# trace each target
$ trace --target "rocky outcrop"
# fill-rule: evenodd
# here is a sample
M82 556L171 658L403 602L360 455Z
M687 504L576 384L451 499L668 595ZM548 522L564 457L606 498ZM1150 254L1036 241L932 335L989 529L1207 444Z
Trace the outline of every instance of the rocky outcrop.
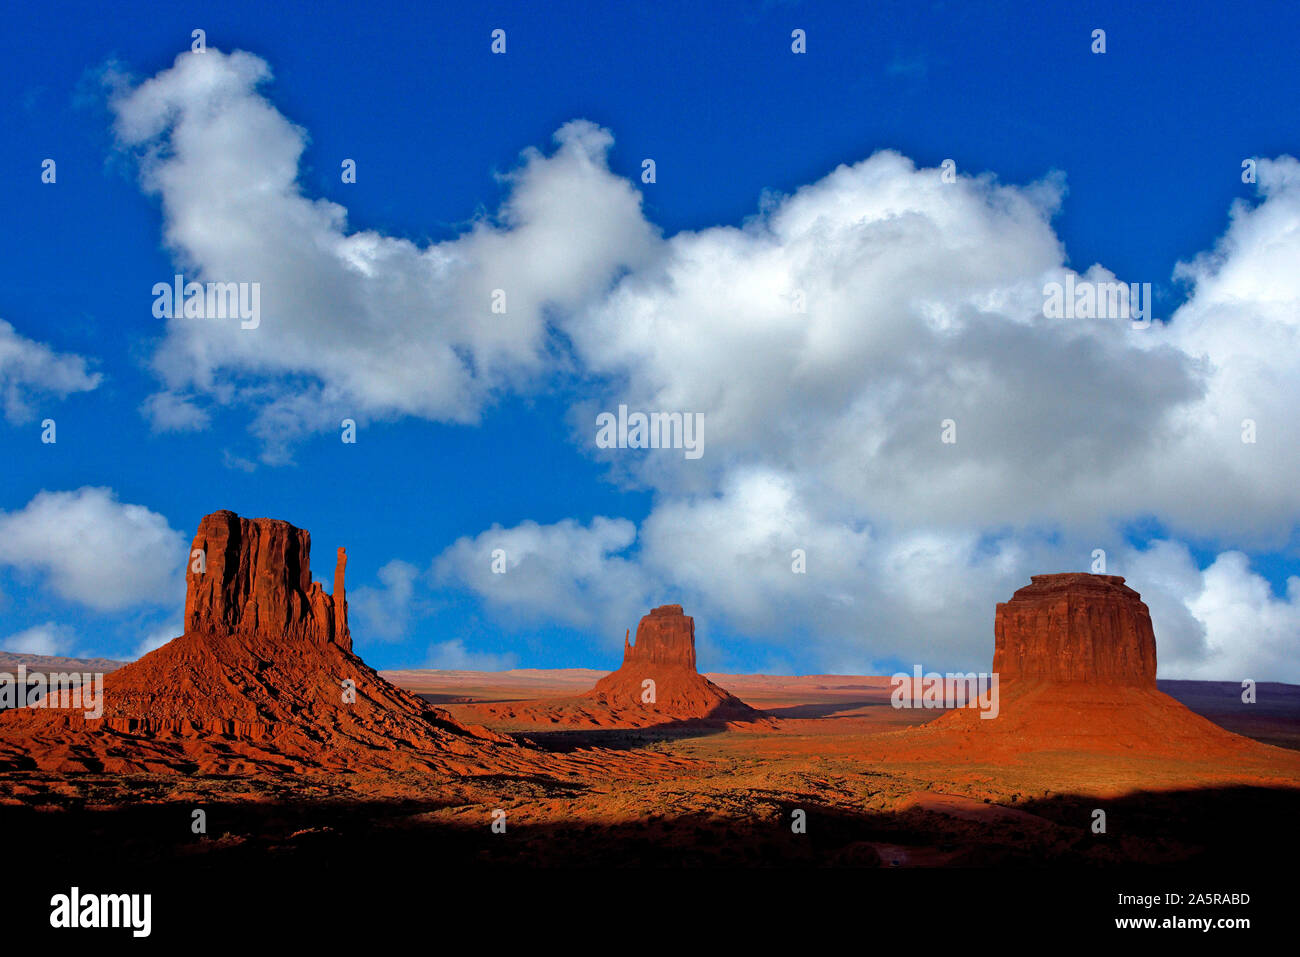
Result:
M351 646L342 586L346 555L340 547L335 576L335 597L325 593L320 583L311 581L309 532L277 519L244 519L229 510L222 510L203 517L194 539L187 574L187 592L184 625L186 633L228 634L251 633L282 635L290 639L306 639L320 645L337 643L348 650Z
M674 604L656 607L639 621L635 645L625 639L623 664L618 670L601 679L584 698L591 706L577 709L583 720L600 723L642 726L681 721L753 721L762 718L762 714L698 673L696 667L694 618L684 615L682 606Z
M347 558L345 549L340 546L337 551L336 565L334 579L334 588L332 599L335 623L335 642L349 651L352 647L350 631L348 626L346 596L344 580Z
M639 621L635 645L631 645L625 636L624 665L632 663L650 663L679 666L696 670L693 617L685 616L681 605L672 604L656 607Z
M1126 586L1123 577L1080 573L1032 575L1031 584L1018 590L1008 602L997 604L993 669L1003 680L1025 678L1056 681L1089 682L1156 688L1156 647L1149 610L1136 591Z
M514 743L486 730L463 726L444 711L384 680L351 651L344 591L346 552L339 548L332 597L310 576L310 533L278 519L244 519L228 510L203 517L189 558L184 634L104 677L102 717L89 717L82 711L21 709L0 714L0 725L13 744L0 764L37 760L53 767L226 773L361 770L439 770L513 766Z
M1037 575L996 610L993 670L999 677L997 707L986 716L977 708L957 707L901 736L899 744L927 757L979 754L979 760L995 763L1018 761L1028 752L1141 755L1186 758L1213 755L1231 758L1262 746L1218 727L1156 688L1156 650L1150 613L1137 592L1125 585L1122 577L1076 573Z

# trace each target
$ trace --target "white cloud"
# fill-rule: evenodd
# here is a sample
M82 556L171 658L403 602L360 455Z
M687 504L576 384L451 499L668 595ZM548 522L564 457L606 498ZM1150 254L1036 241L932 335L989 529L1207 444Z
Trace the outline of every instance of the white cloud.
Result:
M110 488L84 487L75 491L61 492L41 491L21 510L0 513L0 564L43 575L50 589L61 597L100 611L113 611L141 604L180 604L184 595L185 539L168 525L164 517L142 506L120 503Z
M616 407L705 412L708 442L704 459L593 448L623 476L659 492L635 554L598 555L641 594L689 594L693 608L744 635L782 645L796 668L900 656L978 668L991 652L993 606L1041 571L1086 570L1096 546L1121 562L1130 551L1118 529L1131 517L1158 516L1175 530L1245 546L1287 539L1300 512L1300 490L1290 481L1300 437L1289 411L1300 402L1300 353L1292 339L1300 298L1290 286L1234 265L1238 255L1269 259L1279 244L1300 255L1300 216L1275 215L1270 203L1300 204L1294 160L1260 164L1264 204L1240 207L1217 254L1182 269L1197 285L1170 324L1140 330L1116 320L1048 320L1042 315L1043 284L1064 276L1063 252L1047 221L1060 193L1052 180L1026 191L975 178L947 184L895 154L885 152L778 200L742 229L725 227L673 237L653 269L629 273L604 302L565 321L580 359L609 382L576 416L576 442L592 447L595 410ZM1274 653L1247 655L1210 599L1196 567L1175 561L1173 541L1135 558L1133 585L1152 598L1165 676L1231 672L1254 660L1271 677L1300 675L1281 647L1297 645L1298 631L1274 639ZM536 595L465 581L494 606L554 619L562 614L546 596L564 592L562 548L592 554L563 535L548 552L554 573ZM1251 408L1267 426L1258 445L1242 445L1240 419ZM791 575L789 551L808 551L808 575ZM957 420L957 444L939 441L943 418ZM1098 282L1115 277L1096 265L1083 276ZM790 308L795 290L806 296L807 313ZM579 564L585 581L600 581L589 560ZM1271 635L1290 619L1274 608Z
M677 493L716 490L734 468L757 464L789 473L827 511L914 526L935 524L964 529L1050 522L1090 527L1158 506L1171 490L1152 491L1148 479L1170 477L1161 461L1186 415L1206 390L1204 367L1151 331L1136 331L1120 320L1062 320L1043 317L1043 285L1065 277L1064 250L1049 224L1062 190L1054 179L1023 189L967 176L945 185L936 169L918 169L906 158L886 150L785 197L772 199L744 228L720 227L672 237L654 267L626 275L608 298L566 322L580 359L610 381L590 409L615 407L703 412L709 441L703 460L597 452L656 489ZM590 413L579 418L578 441L591 450L594 432ZM957 424L957 443L940 442L941 422L951 417ZM1097 266L1087 275L1099 280L1113 277Z
M1127 561L1134 577L1148 585L1142 595L1151 609L1156 630L1161 677L1230 680L1279 680L1300 683L1300 576L1288 578L1285 598L1274 596L1267 580L1251 570L1248 557L1237 550L1220 553L1206 569L1200 571L1185 545L1160 540Z
M141 411L156 432L174 432L197 431L206 428L210 422L210 415L203 409L196 405L190 397L171 392L159 392L148 397L141 405Z
M1191 293L1168 322L1140 331L1122 319L1046 319L1042 289L1071 270L1051 222L1065 195L1059 174L1022 187L964 174L951 184L892 150L838 168L787 196L766 196L750 221L664 237L643 217L638 191L606 167L611 134L582 120L560 128L552 155L526 150L500 212L451 240L422 246L369 231L349 232L342 207L303 196L296 176L306 136L257 92L270 73L257 57L208 50L127 91L114 102L120 142L141 155L144 187L161 198L167 242L195 279L262 281L263 324L255 331L213 321L171 320L154 363L166 389L149 407L165 421L197 421L202 402L248 404L270 461L282 460L296 435L338 427L339 418L406 416L472 423L497 393L527 389L551 373L573 374L585 398L573 409L574 440L622 479L654 491L654 509L639 528L617 517L492 529L452 544L434 563L440 582L474 591L508 618L545 620L617 635L651 604L691 594L695 608L811 663L904 656L975 666L988 662L994 606L1037 572L1086 569L1095 546L1135 568L1131 583L1152 600L1167 674L1253 667L1294 675L1292 602L1273 599L1232 549L1279 547L1294 535L1300 502L1295 476L1300 423L1300 163L1289 157L1259 161L1259 200L1239 203L1217 247L1178 269ZM594 414L625 402L634 409L704 413L705 457L594 449ZM1158 520L1171 539L1133 555L1119 529L1135 518ZM1225 553L1202 574L1178 540L1213 540ZM1230 629L1251 601L1262 637L1249 647ZM1158 282L1162 277L1114 276L1100 263L1081 273L1085 279ZM808 549L808 575L789 573L791 548ZM507 290L508 314L490 315L491 291ZM508 573L491 573L491 549L506 550ZM940 442L941 421L956 420L957 443ZM1257 421L1258 442L1241 442L1242 419Z
M143 187L161 197L166 241L193 281L260 281L262 321L258 329L242 330L235 321L171 319L153 364L170 392L183 390L235 402L230 386L239 381L238 397L259 409L255 430L268 444L270 459L284 458L282 443L306 431L336 427L340 417L414 417L472 423L495 392L519 385L549 369L555 348L543 314L548 307L572 310L603 291L617 271L644 258L655 232L640 215L640 193L606 168L611 134L583 120L567 124L557 132L555 153L526 150L521 167L504 177L510 192L494 221L483 217L456 239L422 246L372 231L349 231L343 207L303 196L296 178L306 136L257 92L271 77L265 62L245 52L181 54L173 67L113 98L118 141L140 156ZM149 410L166 421L177 400L158 397ZM493 290L505 290L505 314L491 312ZM292 389L282 377L298 377Z
M347 596L350 629L360 637L388 641L397 641L406 637L413 609L416 581L419 575L418 567L401 560L391 560L378 571L379 587L362 586L349 592Z
M47 622L27 629L0 640L0 649L14 653L53 656L68 656L76 637L69 627L51 622Z
M180 618L175 618L149 631L136 647L134 657L138 658L166 644L183 633L183 624Z
M586 527L570 522L493 530L456 543L436 560L435 568L458 571L450 582L474 591L493 609L521 621L544 620L600 630L610 648L620 647L624 635L652 605L679 601L696 617L701 656L713 667L726 667L727 649L713 645L713 635L722 628L771 647L772 654L802 673L834 668L862 672L895 655L933 665L987 666L992 650L992 595L1006 598L1048 562L1062 559L1046 546L1005 540L985 542L976 534L921 530L889 535L817 519L798 499L788 479L770 472L753 471L737 477L721 495L670 502L653 511L638 536L630 523L598 518ZM490 550L518 548L523 543L522 569L537 561L531 574L490 574ZM804 551L803 573L795 572L794 549ZM1078 568L1089 554L1080 547L1072 567Z
M199 427L207 414L199 401L248 403L269 461L284 461L296 436L337 427L341 418L412 416L472 423L492 397L563 369L578 372L590 398L577 413L577 442L649 487L671 494L717 492L732 469L757 465L789 474L827 516L963 529L1052 524L1097 531L1137 515L1160 515L1180 533L1239 536L1238 545L1279 544L1300 515L1300 491L1287 478L1300 424L1289 412L1300 398L1300 280L1277 266L1300 253L1300 164L1289 157L1259 162L1260 204L1240 203L1218 248L1179 270L1195 288L1169 325L1134 331L1125 320L1044 318L1043 285L1067 274L1065 249L1050 224L1065 195L1060 174L1023 187L965 174L952 183L887 149L784 196L768 196L743 228L721 226L662 239L642 214L639 193L605 165L612 135L583 120L562 127L552 156L528 149L496 220L481 219L459 238L422 247L373 232L348 232L343 208L302 195L296 176L306 136L257 92L271 74L256 56L210 51L179 56L174 66L114 99L120 142L141 155L143 185L162 199L167 242L197 278L262 281L264 322L256 331L217 321L171 320L154 364L169 388L146 403L157 428ZM594 449L594 413L625 401L634 408L705 414L706 457L630 456ZM1244 417L1259 421L1259 443L1239 442ZM506 290L508 314L490 315L491 292ZM939 442L941 421L957 421L957 444ZM1100 281L1117 278L1097 264L1082 275Z
M529 521L508 530L497 525L477 536L460 538L437 557L432 568L435 578L443 584L463 587L485 596L507 615L514 611L529 618L540 615L552 621L611 634L616 631L621 641L628 617L651 600L641 568L619 555L632 545L637 534L634 524L627 520L596 517L587 527L569 519L549 526ZM494 561L506 571L493 572ZM498 549L504 556L493 556Z
M1232 209L1230 227L1213 250L1178 268L1177 275L1192 284L1191 295L1159 336L1204 369L1205 399L1182 410L1176 421L1174 440L1165 444L1163 457L1143 474L1133 473L1133 482L1147 484L1150 509L1175 526L1200 535L1222 537L1244 546L1281 546L1295 530L1300 511L1300 488L1293 479L1300 449L1300 418L1294 413L1300 402L1300 273L1293 265L1300 260L1300 160L1284 157L1258 160L1259 202L1238 201ZM1244 418L1256 423L1257 442L1242 443Z
M612 649L653 604L678 600L696 617L701 654L711 668L726 667L727 649L711 645L711 634L722 628L768 648L773 659L798 672L878 673L886 661L897 659L940 668L986 669L992 657L995 604L1008 598L1038 572L1089 571L1094 547L1106 547L1109 573L1124 575L1151 609L1161 678L1282 680L1300 683L1300 576L1289 579L1287 597L1277 598L1241 552L1223 552L1202 572L1185 544L1162 540L1136 550L1117 537L1103 542L1018 535L991 536L919 529L893 535L814 522L777 476L752 474L720 496L675 504L652 513L641 533L639 551L633 552L630 533L611 543L598 532L608 520L596 519L589 528L567 523L493 530L474 540L463 540L436 560L437 567L478 567L491 543L526 538L546 554L544 568L525 581L506 583L507 576L457 576L456 583L476 593L493 609L518 621L548 621L590 627L594 617ZM794 572L792 551L803 548L806 571ZM572 590L575 581L592 589L586 599Z
M93 390L99 385L102 375L88 371L88 360L75 354L57 353L46 345L26 338L19 334L10 323L0 320L0 399L3 403L6 419L13 424L23 424L33 417L33 404L39 397L48 396L61 399L73 393Z
M467 650L461 640L456 639L431 646L424 667L441 670L492 671L510 670L517 665L516 656L512 654L498 655L490 653L480 653Z
M252 461L233 453L227 449L222 449L222 462L225 467L229 469L250 473L256 471L257 465Z
M1300 681L1300 666L1296 660L1297 640L1300 635L1300 578L1293 576L1288 579L1286 599L1273 598L1266 580L1250 571L1246 556L1236 551L1221 554L1203 573L1204 588L1188 604L1190 612L1205 623L1209 653L1205 661L1186 671L1199 677L1210 676L1251 677L1262 681L1283 673L1289 681Z

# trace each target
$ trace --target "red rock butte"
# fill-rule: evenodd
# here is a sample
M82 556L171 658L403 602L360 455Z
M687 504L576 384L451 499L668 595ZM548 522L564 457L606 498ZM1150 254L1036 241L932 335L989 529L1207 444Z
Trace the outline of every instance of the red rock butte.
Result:
M1156 644L1149 611L1136 591L1126 586L1122 577L1077 573L1038 575L996 609L993 671L1000 679L1000 708L996 717L982 718L976 708L956 708L928 723L901 734L896 744L932 758L938 756L1014 761L1030 752L1124 753L1190 759L1258 752L1265 746L1223 729L1156 688Z
M682 606L674 604L656 607L639 621L635 645L630 644L625 636L623 665L641 662L680 666L696 670L693 617L684 615Z
M345 550L338 550L332 596L310 577L310 533L278 519L245 519L224 509L202 518L188 559L184 634L104 677L103 716L86 718L83 712L24 708L0 713L0 769L35 762L46 769L208 773L438 770L469 774L535 768L536 762L510 738L457 722L449 713L388 682L352 652L344 588Z
M303 638L321 646L332 643L351 651L344 591L345 549L339 547L334 581L335 595L326 594L320 583L311 581L309 532L278 519L244 519L226 509L204 516L193 541L187 575L184 632L202 632L212 635L275 633L291 641Z
M1003 680L1029 678L1057 681L1080 681L1156 688L1156 646L1149 610L1138 594L1119 576L1068 573L1031 576L1031 584L1016 591L1009 601L997 605L995 620L995 645L993 669Z
M698 673L696 666L694 618L684 615L681 605L671 604L657 607L639 621L634 645L625 637L623 664L618 670L601 679L585 698L623 719L638 724L699 720L752 721L762 717L761 713ZM647 687L653 687L653 701L647 701Z

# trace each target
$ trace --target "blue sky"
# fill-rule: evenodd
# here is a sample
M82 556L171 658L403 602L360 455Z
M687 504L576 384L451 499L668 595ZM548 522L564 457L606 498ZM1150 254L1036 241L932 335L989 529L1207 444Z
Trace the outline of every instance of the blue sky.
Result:
M85 3L11 11L0 45L0 155L8 229L0 233L0 317L19 339L0 360L7 467L0 475L0 609L9 646L131 658L180 618L172 556L207 511L284 518L313 532L321 581L335 545L347 545L358 650L376 666L616 666L624 628L651 604L680 600L697 616L703 668L802 672L979 666L991 649L993 606L1036 571L1086 570L1095 544L1153 605L1165 676L1290 678L1296 651L1299 495L1277 479L1296 458L1292 345L1296 300L1259 252L1295 242L1292 170L1270 166L1270 208L1232 234L1231 204L1263 209L1263 195L1241 179L1242 158L1295 156L1300 94L1292 62L1300 15L1292 4L876 3L668 3L592 10L590 4L395 5L387 12L328 2L297 13L252 4L138 5L128 14ZM519 336L540 335L535 347L458 342L471 387L464 401L420 391L414 346L485 318L436 288L428 300L367 298L375 313L353 333L366 381L349 371L347 310L332 317L318 357L308 357L316 318L300 283L334 281L291 235L239 244L229 223L200 225L227 197L206 159L185 160L166 127L135 136L121 122L151 109L133 90L170 69L201 26L213 59L244 50L270 72L236 94L304 137L287 196L346 210L337 237L371 233L414 250L458 249L485 277L596 235L592 266L561 278L538 275ZM736 234L762 211L883 149L901 157L843 189L864 210L953 157L965 199L951 219L922 204L892 225L911 258L875 286L882 313L855 312L853 283L889 257L857 247L853 231L772 240L764 250L826 265L815 336L786 340L788 325L756 321L752 340L722 334L706 300L644 287L714 256L739 259L710 278L727 296L742 288L756 255ZM1069 345L1049 329L1021 338L1011 303L1052 267L1085 273L1095 263L1124 281L1153 283L1160 347L1113 338ZM205 366L187 328L169 335L181 354L159 371L167 323L152 314L151 286L177 272L276 283L277 276L216 275L219 263L300 263L270 291L265 324ZM694 401L715 436L701 469L593 448L590 411L671 398ZM901 408L939 425L924 397L890 411L871 404L895 387L974 396L958 420L983 447L966 479L932 459ZM1235 422L1241 406L1262 421L1260 462L1236 464L1193 433L1220 414ZM880 329L950 308L981 358L964 379L939 338ZM1061 444L1035 432L1044 472L1025 477L1022 411L1074 393L1056 412ZM254 178L280 156L231 109L232 135L199 151L232 150ZM73 517L101 512L140 532L135 545L82 538ZM880 336L858 366L809 359L818 344ZM844 433L856 424L879 469L847 480ZM1059 361L1080 375L1039 396L1021 373ZM1116 442L1077 431L1113 418L1163 422ZM536 238L501 207L527 190L543 208ZM172 110L225 109L184 83L170 76ZM626 332L658 309L684 324L659 341ZM183 397L184 428L141 412L158 393ZM766 384L792 391L765 431L755 400ZM498 583L478 567L498 538L516 562ZM154 148L175 193L150 189L142 180ZM555 134L579 118L608 133L573 135L572 163ZM814 541L805 579L791 579L789 550ZM354 407L361 437L345 446L332 422ZM804 350L818 384L780 379ZM128 580L151 581L109 603L90 594ZM496 234L483 248L454 245L479 223ZM543 169L586 180L569 199ZM1262 355L1203 330L1236 328ZM399 609L372 630L359 606ZM1148 451L1177 428L1192 430L1159 456ZM604 212L635 193L640 217ZM1175 268L1219 247L1220 258L1179 274ZM341 159L357 160L357 183L340 182ZM496 27L508 31L505 56L488 50ZM57 183L41 183L42 159L57 160ZM1106 29L1107 52L1090 52L1092 29ZM56 419L57 443L40 443L44 418ZM657 182L640 182L642 158L655 159ZM791 53L794 28L807 31L807 54ZM403 348L366 350L387 330ZM299 415L280 443L266 429ZM1067 495L1058 482L1097 469ZM41 383L53 360L65 385ZM1036 219L1014 203L1053 207ZM984 384L949 392L942 379ZM807 193L810 208L836 190Z

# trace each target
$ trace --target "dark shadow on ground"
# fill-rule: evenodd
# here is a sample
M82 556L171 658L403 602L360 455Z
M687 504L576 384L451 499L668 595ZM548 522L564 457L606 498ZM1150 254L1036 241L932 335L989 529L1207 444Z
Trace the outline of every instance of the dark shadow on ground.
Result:
M704 720L668 722L643 728L572 728L550 731L526 731L514 733L514 737L549 751L563 753L594 747L623 751L640 749L665 741L704 737L724 733L727 729L725 722Z
M989 806L986 818L973 801L961 815L915 807L899 812L821 806L814 795L791 798L751 819L680 813L670 808L639 821L615 825L583 820L529 822L526 808L512 811L506 835L493 833L488 812L434 820L428 813L454 806L449 800L361 801L328 797L290 801L164 802L97 808L72 803L63 808L0 805L0 828L12 860L29 869L43 861L75 874L78 859L106 861L119 870L179 867L194 872L248 873L282 860L328 869L335 864L352 868L401 859L436 860L443 866L569 866L591 864L626 866L890 866L874 845L939 851L947 866L1101 867L1120 864L1225 866L1258 857L1286 861L1300 849L1300 830L1291 825L1300 792L1291 788L1241 787L1138 793L1111 799L1074 795ZM192 833L193 810L205 810L207 835ZM1106 810L1106 834L1093 833L1094 809ZM806 834L792 832L793 811L806 813Z
M991 805L986 819L967 805L964 817L917 807L897 813L821 806L814 796L793 798L748 819L666 809L643 820L614 824L582 819L529 821L527 806L511 808L506 833L493 833L489 807L475 805L452 817L432 814L451 805L437 801L358 801L333 798L204 804L208 835L192 833L194 802L139 803L108 808L0 806L8 862L0 879L0 920L35 933L47 930L51 896L77 886L87 893L151 893L155 926L187 935L247 930L257 918L270 918L286 934L322 928L345 935L415 914L452 920L458 892L516 911L515 881L524 901L554 892L556 907L582 908L592 889L573 881L523 876L538 868L673 868L673 891L710 884L716 877L692 881L691 871L850 868L893 871L890 882L856 877L851 883L862 907L879 905L878 892L899 893L887 916L895 923L913 898L952 917L967 905L984 918L1009 902L1057 908L1073 927L1104 926L1116 913L1151 914L1118 908L1116 894L1174 890L1251 891L1257 899L1281 888L1261 882L1300 850L1300 831L1292 826L1297 790L1238 787L1133 795L1108 800L1072 795L1008 806L1022 815ZM1093 810L1107 810L1107 833L1092 833ZM911 865L929 865L930 880L905 876ZM806 832L791 830L796 810L806 814ZM631 874L611 885L625 890L643 881ZM798 877L780 885L793 890L812 878ZM970 875L971 868L991 868L988 878Z
M873 700L827 702L806 704L784 707L765 709L765 714L775 718L810 719L833 718L842 713L869 707L890 707L889 701Z

